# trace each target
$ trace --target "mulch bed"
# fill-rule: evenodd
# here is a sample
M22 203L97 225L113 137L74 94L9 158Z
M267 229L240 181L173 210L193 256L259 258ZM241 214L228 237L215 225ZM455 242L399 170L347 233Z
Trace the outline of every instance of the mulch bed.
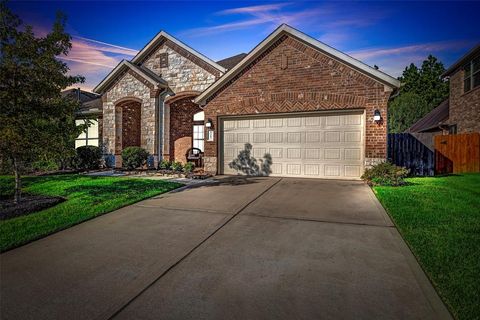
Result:
M13 203L13 199L0 199L0 220L5 220L20 216L26 215L43 210L56 205L66 200L65 198L59 197L54 197L39 195L23 195L21 203L16 205Z

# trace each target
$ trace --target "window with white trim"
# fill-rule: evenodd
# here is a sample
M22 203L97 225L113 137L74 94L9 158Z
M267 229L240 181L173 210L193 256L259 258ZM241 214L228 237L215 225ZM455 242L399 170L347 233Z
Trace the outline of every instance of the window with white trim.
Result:
M92 119L91 118L89 127L83 132L79 135L75 141L75 148L77 148L81 146L91 145L92 146L99 146L99 131L98 120L94 119ZM86 120L81 119L77 119L76 122L76 126L85 124Z
M205 135L204 128L204 112L202 111L195 114L194 114L193 118L194 122L193 129L193 140L192 147L200 149L203 153L204 149L204 133Z
M480 56L478 56L465 65L463 69L464 71L464 91L465 93L479 86L480 86Z
M204 149L204 124L198 125L195 124L193 127L193 148L197 148L201 150L203 153Z

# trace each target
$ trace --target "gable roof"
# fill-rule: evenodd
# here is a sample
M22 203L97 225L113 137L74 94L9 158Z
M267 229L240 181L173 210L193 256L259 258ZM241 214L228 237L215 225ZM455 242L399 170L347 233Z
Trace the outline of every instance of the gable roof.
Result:
M247 54L245 53L241 53L236 55L217 61L218 64L222 66L226 69L229 70L231 69L241 61Z
M118 74L128 69L130 69L134 71L140 75L146 80L156 87L163 88L168 88L168 83L163 79L159 76L147 69L142 67L137 66L126 60L122 60L98 85L93 89L94 92L99 93L103 93L110 84L113 83L117 75Z
M380 71L373 68L350 56L327 45L297 30L286 24L282 24L243 58L237 65L230 70L217 81L215 82L196 98L195 102L199 104L205 104L207 99L242 70L245 67L253 61L266 50L278 39L283 35L286 34L322 52L335 59L340 61L380 82L390 87L395 88L400 87L400 81Z
M212 60L175 38L164 31L160 31L144 48L142 48L132 60L131 59L132 63L138 63L155 49L160 42L164 39L167 39L205 62L221 72L224 73L226 72L226 69Z
M449 118L449 99L447 99L438 106L416 122L408 129L407 128L406 132L423 132L438 128L440 125L444 124Z
M99 95L88 91L83 90L79 88L71 88L61 92L62 96L77 100L83 103L96 99L100 97Z
M451 75L464 65L467 62L472 59L478 54L480 54L480 43L479 43L459 59L442 74L442 77L446 77Z

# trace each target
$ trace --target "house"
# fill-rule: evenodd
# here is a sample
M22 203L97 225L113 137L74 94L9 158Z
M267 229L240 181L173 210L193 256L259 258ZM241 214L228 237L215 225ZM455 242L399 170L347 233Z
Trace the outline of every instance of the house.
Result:
M268 165L268 175L350 179L360 177L365 167L386 160L386 131L387 103L392 91L401 85L398 80L347 55L283 23L250 52L215 62L163 31L158 34L130 61L123 61L93 90L101 95L103 122L103 147L110 165L121 166L121 150L128 146L142 146L152 155L151 163L156 164L161 158L185 162L185 154L194 146L204 151L205 170L218 174L236 173L229 164L247 149L259 164Z
M76 125L83 124L88 119L90 125L86 132L80 134L75 141L75 148L87 145L100 146L102 139L102 105L101 96L97 94L83 90L79 88L63 90L62 95L71 99L79 101L81 106L76 115Z
M446 99L438 106L416 122L405 132L412 134L415 138L421 142L431 150L434 151L434 136L439 135L447 134L456 128L448 124L449 116L449 99Z
M450 81L449 110L449 117L448 122L452 128L451 133L461 133L480 132L480 43L472 49L452 65L443 75L443 77L448 77Z
M441 135L461 133L480 132L480 45L478 45L471 50L451 66L442 76L449 79L450 94L448 99L444 101L438 106L415 123L406 131L414 136L426 146L433 151L434 149L434 136Z

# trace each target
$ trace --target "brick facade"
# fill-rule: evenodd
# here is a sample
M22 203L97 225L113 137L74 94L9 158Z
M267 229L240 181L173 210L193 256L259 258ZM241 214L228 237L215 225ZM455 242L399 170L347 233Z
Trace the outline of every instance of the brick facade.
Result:
M206 169L213 172L217 172L218 132L218 117L228 115L268 114L282 112L293 112L340 109L364 109L366 113L365 152L366 166L386 159L386 143L387 103L391 92L390 88L289 36L284 35L239 74L221 88L207 102L205 109L205 118L214 121L215 141L211 142L205 141L205 163ZM382 123L376 124L373 120L374 109L380 110L383 119Z
M178 161L183 163L187 162L185 156L188 150L192 147L193 131L193 117L195 113L202 111L202 109L196 104L192 102L192 97L188 97L176 101L170 104L169 103L170 111L169 153L170 160Z
M449 123L453 125L457 124L457 132L459 133L480 132L480 87L476 87L468 92L464 93L464 85L463 81L464 77L464 71L460 69L450 77L449 118Z

